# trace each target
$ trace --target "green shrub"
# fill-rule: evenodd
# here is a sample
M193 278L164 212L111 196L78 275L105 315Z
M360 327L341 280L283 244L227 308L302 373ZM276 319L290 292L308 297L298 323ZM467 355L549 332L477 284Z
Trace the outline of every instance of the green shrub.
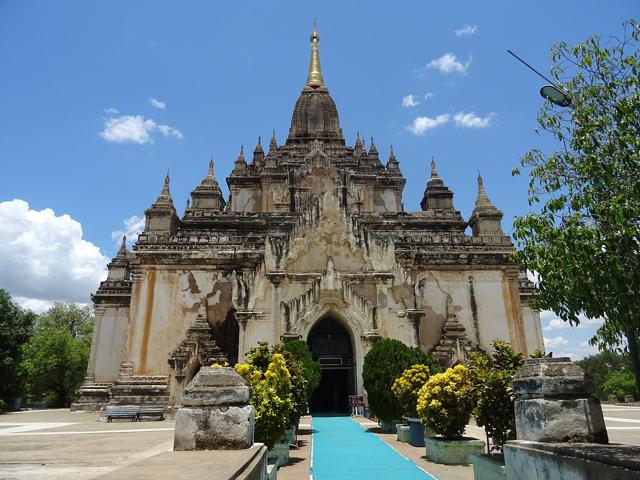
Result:
M418 396L417 411L421 418L424 425L447 439L457 439L461 438L469 421L473 404L472 386L468 369L462 365L457 365L452 368L448 368L445 372L433 375L421 389Z
M603 384L602 388L606 395L613 394L620 400L624 399L624 396L628 394L635 394L636 392L635 380L634 375L630 372L612 372L607 380Z
M392 392L391 388L395 380L409 367L416 364L425 364L434 373L438 371L437 366L431 357L417 348L412 348L407 346L399 340L391 339L382 339L374 345L364 358L362 378L363 378L363 385L367 392L369 405L371 412L381 419L387 421L398 419L402 417L402 408L399 402Z
M467 363L470 370L470 380L473 386L473 399L474 407L472 412L478 426L485 428L487 438L491 438L493 445L490 451L495 450L501 452L504 444L507 440L515 438L515 425L514 402L515 398L512 391L512 380L524 363L523 355L514 351L508 343L496 339L492 344L494 352L491 357L479 352L474 352Z
M289 341L284 344L284 349L294 355L297 360L302 363L303 374L308 383L307 402L309 401L313 392L320 385L321 371L319 363L313 359L312 354L306 342L299 340L295 340L293 341Z
M402 414L406 417L411 418L415 418L418 416L417 411L418 392L428 380L431 372L427 365L420 364L416 364L404 371L401 376L396 379L392 386L392 392L397 399L402 410Z

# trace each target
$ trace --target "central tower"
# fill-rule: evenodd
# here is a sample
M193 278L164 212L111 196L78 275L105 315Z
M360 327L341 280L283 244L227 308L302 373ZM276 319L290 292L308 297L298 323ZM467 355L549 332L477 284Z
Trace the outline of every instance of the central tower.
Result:
M311 141L316 139L331 144L345 146L345 141L339 123L337 108L324 83L321 68L319 54L319 36L314 22L314 25L310 39L311 54L306 84L303 88L300 96L295 105L288 137L286 143L288 145L294 145Z

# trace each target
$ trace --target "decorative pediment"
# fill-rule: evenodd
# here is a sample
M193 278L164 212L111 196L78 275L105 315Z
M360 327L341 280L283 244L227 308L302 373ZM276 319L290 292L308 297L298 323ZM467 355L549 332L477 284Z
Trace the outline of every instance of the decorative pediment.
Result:
M179 379L185 377L188 366L196 359L200 365L211 365L214 363L218 363L222 364L228 361L228 357L218 346L213 338L213 333L204 312L200 312L193 323L187 331L185 337L169 355L168 362L171 367L175 370L175 376Z
M448 295L446 311L447 317L442 329L443 332L439 342L432 351L431 354L443 370L458 363L463 363L469 356L472 350L472 342L468 339L465 328L458 320L453 307L452 299Z

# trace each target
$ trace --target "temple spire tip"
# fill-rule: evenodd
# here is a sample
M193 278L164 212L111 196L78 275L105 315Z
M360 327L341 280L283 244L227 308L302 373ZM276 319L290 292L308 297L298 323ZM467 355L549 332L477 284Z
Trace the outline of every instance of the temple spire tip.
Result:
M317 88L324 85L323 77L321 70L319 54L319 36L316 25L316 21L314 20L313 28L310 36L311 55L306 85L313 88Z

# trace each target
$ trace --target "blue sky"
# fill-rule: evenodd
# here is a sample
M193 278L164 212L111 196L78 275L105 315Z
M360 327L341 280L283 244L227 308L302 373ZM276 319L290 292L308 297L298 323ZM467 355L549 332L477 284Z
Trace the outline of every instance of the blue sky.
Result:
M341 126L350 145L358 131L368 140L371 135L385 160L391 143L407 180L404 199L406 210L418 210L431 157L436 158L440 175L455 193L455 206L468 218L475 200L477 171L481 171L489 197L505 212L503 227L510 232L514 216L527 212L526 177L512 178L511 171L525 151L535 147L553 148L553 141L534 132L536 114L542 101L537 92L544 82L507 54L508 47L547 73L549 48L559 40L574 44L593 34L617 34L622 21L638 13L636 0L609 2L605 9L599 1L476 2L272 2L60 1L0 1L0 283L25 305L42 310L54 300L83 302L94 289L108 259L115 254L118 232L137 230L144 210L156 199L168 168L174 201L180 213L189 193L205 175L210 155L214 158L216 175L223 187L241 145L252 152L259 134L268 139L274 129L281 144L287 136L292 108L306 77L310 26L317 17L324 77L340 113ZM580 356L596 325L569 330L544 313L543 323L550 350Z

